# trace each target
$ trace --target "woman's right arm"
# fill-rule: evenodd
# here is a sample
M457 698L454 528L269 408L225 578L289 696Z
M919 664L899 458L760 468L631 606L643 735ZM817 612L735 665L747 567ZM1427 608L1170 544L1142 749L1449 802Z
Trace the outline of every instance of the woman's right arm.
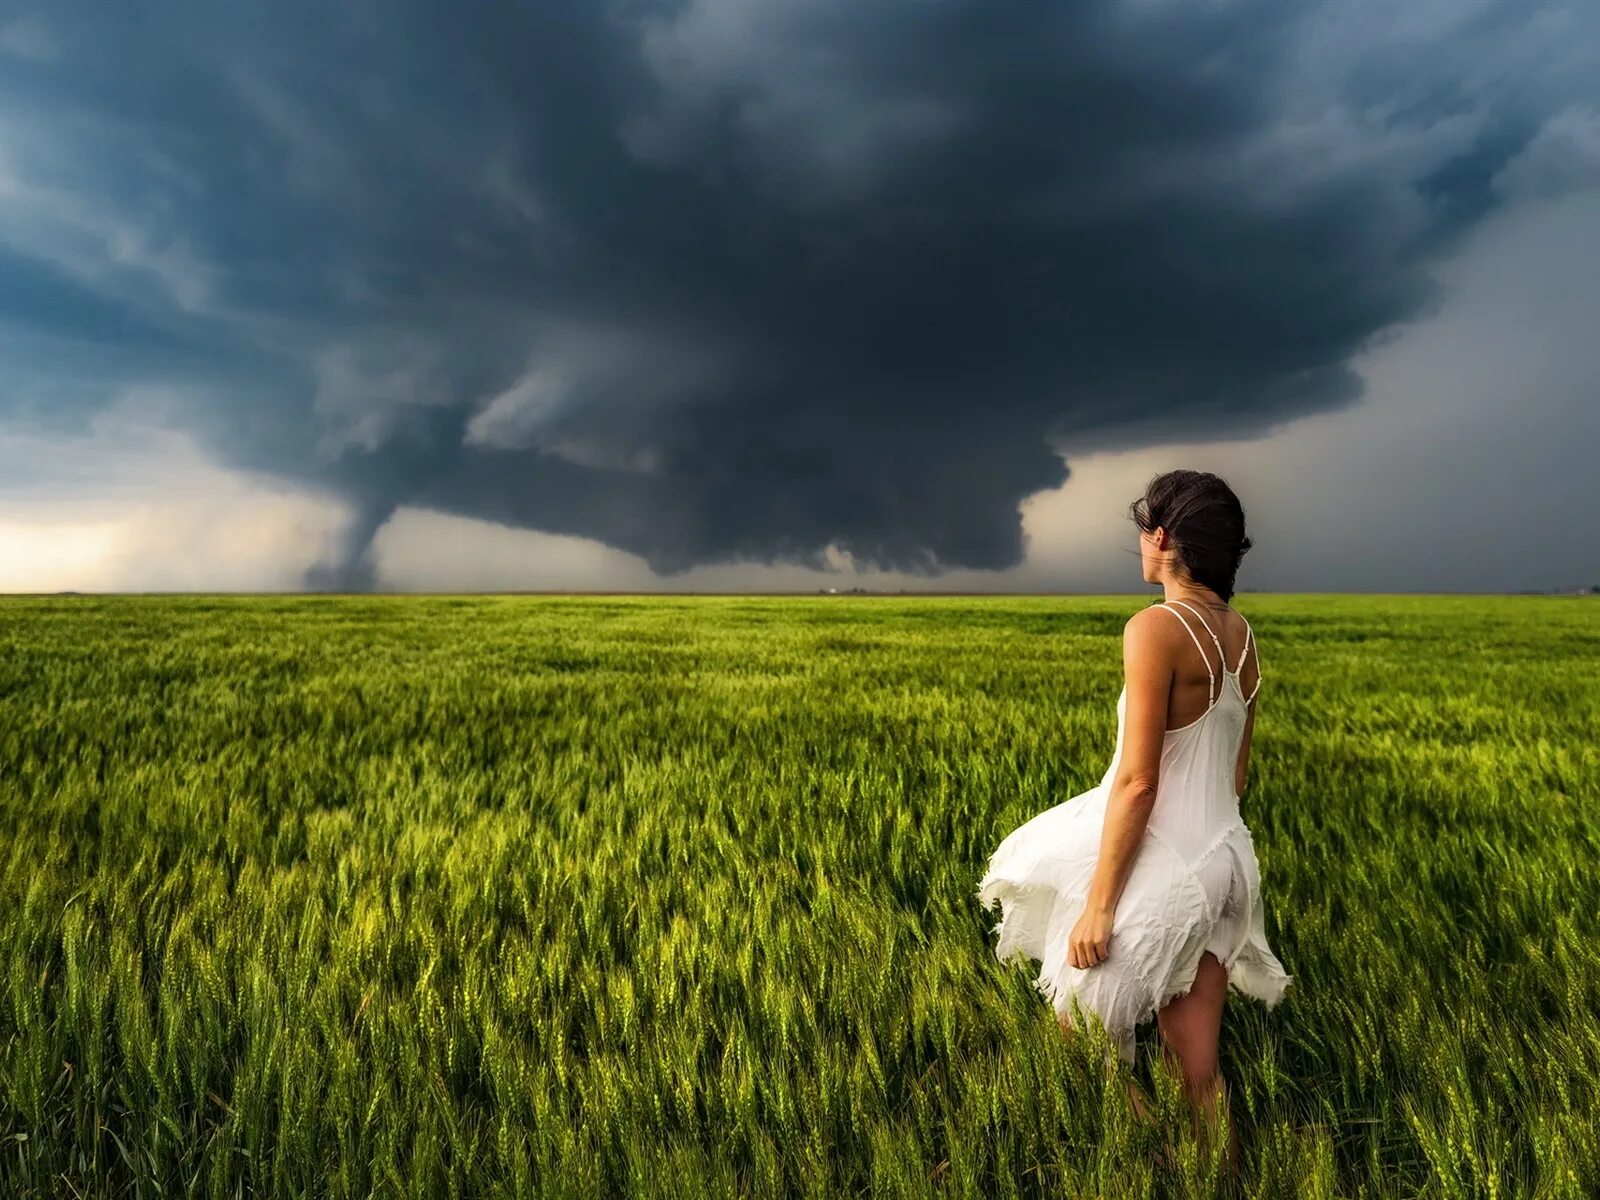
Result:
M1235 796L1242 796L1248 782L1248 769L1256 704L1254 698L1247 704L1247 714L1235 772Z
M1254 693L1247 702L1247 715L1240 746L1235 772L1235 796L1242 796L1248 781L1248 768L1250 756L1254 721L1259 694L1260 676L1259 656L1254 653L1256 647L1252 638L1252 655L1256 660L1257 679L1253 689ZM1242 675L1239 681L1242 687Z

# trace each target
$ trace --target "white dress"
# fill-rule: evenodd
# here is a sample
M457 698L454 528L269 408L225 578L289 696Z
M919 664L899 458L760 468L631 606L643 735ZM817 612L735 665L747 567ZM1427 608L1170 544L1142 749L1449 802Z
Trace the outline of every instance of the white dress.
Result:
M1251 834L1241 817L1233 782L1249 706L1260 686L1260 672L1248 698L1238 678L1251 644L1250 626L1237 666L1229 673L1222 645L1198 611L1180 601L1212 636L1224 680L1219 689L1211 661L1188 619L1164 602L1159 604L1185 624L1211 675L1207 711L1196 721L1165 733L1156 800L1140 847L1114 915L1107 959L1086 969L1067 962L1068 936L1082 913L1097 862L1106 807L1123 748L1127 691L1119 694L1116 751L1099 785L1036 815L1007 836L993 854L977 894L982 906L1003 905L995 953L1002 962L1018 955L1041 961L1035 984L1061 1018L1070 1018L1070 997L1101 1018L1126 1062L1134 1062L1134 1028L1192 987L1202 954L1209 949L1227 968L1230 988L1274 1006L1292 979L1266 942L1258 863Z

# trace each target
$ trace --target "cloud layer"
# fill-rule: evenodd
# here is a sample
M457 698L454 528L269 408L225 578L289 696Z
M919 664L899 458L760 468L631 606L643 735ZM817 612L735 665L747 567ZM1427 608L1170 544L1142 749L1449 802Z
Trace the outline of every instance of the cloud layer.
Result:
M0 27L0 383L9 419L68 430L136 389L156 389L207 454L345 498L359 514L336 561L309 574L314 586L370 583L369 539L401 505L601 541L668 573L733 561L822 565L831 546L860 563L911 573L1011 567L1025 551L1019 502L1063 482L1072 452L1249 435L1349 404L1360 392L1351 358L1432 302L1431 267L1497 208L1587 185L1600 169L1599 19L1579 4L1030 2L690 0L459 9L440 5L279 5L248 15L208 5L49 6Z

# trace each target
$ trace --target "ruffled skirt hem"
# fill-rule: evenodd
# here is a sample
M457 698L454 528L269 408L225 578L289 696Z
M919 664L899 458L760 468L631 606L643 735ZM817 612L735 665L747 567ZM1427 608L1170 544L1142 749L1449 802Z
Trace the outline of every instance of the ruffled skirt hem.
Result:
M1209 947L1228 970L1228 989L1276 1007L1293 979L1273 954L1258 927L1259 909L1252 907L1234 917L1247 922L1246 931L1230 954L1213 948L1221 922L1207 919L1204 903L1173 888L1159 912L1139 930L1134 952L1119 960L1115 956L1089 969L1072 968L1066 961L1067 938L1085 903L1095 860L1089 858L1064 871L1062 860L1056 860L1057 882L1039 880L1039 863L1033 866L1031 879L1008 878L992 867L976 891L986 910L998 902L1002 908L994 953L1001 962L1027 957L1041 964L1033 985L1051 1004L1057 1018L1082 1028L1082 1019L1073 1015L1073 1001L1100 1020L1125 1062L1134 1062L1134 1030L1156 1016L1166 1004L1192 991L1203 954Z

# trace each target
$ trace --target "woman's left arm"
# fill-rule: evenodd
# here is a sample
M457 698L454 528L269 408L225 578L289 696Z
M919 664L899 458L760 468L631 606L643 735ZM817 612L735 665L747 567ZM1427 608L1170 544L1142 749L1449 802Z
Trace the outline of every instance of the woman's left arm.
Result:
M1108 958L1115 910L1139 851L1156 798L1173 671L1170 643L1155 623L1153 609L1147 608L1128 620L1124 632L1124 663L1127 691L1125 704L1123 746L1107 802L1099 856L1083 913L1069 935L1068 962L1076 968L1089 968Z

